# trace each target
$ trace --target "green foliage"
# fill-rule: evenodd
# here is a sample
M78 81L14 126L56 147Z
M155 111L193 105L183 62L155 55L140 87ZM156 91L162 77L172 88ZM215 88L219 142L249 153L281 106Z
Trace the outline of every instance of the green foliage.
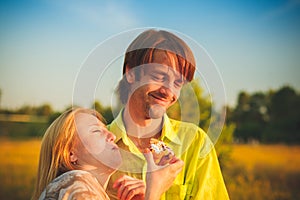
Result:
M289 87L283 87L272 95L270 102L269 122L264 132L263 137L263 141L268 142L276 142L283 141L287 143L300 143L300 95L295 92L295 90Z
M192 81L190 85L187 85L182 88L181 94L179 99L173 106L169 108L167 112L170 117L174 119L181 120L194 123L206 131L210 131L209 135L213 141L213 142L217 142L215 147L217 152L221 167L226 166L230 157L231 147L225 144L231 144L233 140L233 133L235 129L235 124L232 123L226 124L221 123L223 118L224 113L218 113L213 110L211 99L207 96L205 96L204 91L200 85L199 80L196 79Z
M48 121L52 120L53 115L53 111L52 107L48 104L42 104L44 105L34 107L32 106L26 105L14 110L0 110L0 112L4 117L5 120L0 120L0 136L3 136L13 138L22 138L39 137L43 135L48 126Z
M232 144L233 140L233 135L235 128L235 124L228 124L230 125L225 124L223 127L222 131L215 146L220 164L220 165L222 169L230 164L231 153L232 151L232 146L229 144Z
M27 115L44 116L48 116L52 114L54 112L51 105L49 104L43 104L39 106L35 106L25 105L21 107L14 110L0 110L0 113L9 114L22 114Z
M191 122L196 124L206 131L207 131L209 126L211 122L211 115L213 111L212 108L212 103L209 97L204 95L204 91L200 84L198 79L194 79L191 83L184 86L181 91L180 96L178 100L173 106L168 109L167 113L171 118L184 121Z
M231 120L237 125L235 133L235 136L243 141L252 139L257 140L261 140L262 131L266 125L266 121L268 117L266 112L267 108L268 97L262 93L257 93L250 95L245 92L241 92L238 97L238 103L231 116Z
M277 91L271 91L264 93L260 92L260 93L249 94L243 91L239 95L236 107L232 109L228 108L229 117L227 121L232 122L236 124L236 130L234 135L238 140L246 142L246 141L255 140L268 143L280 142L293 143L300 143L300 95L292 88L288 86L284 86Z
M60 112L55 112L51 114L50 115L48 119L48 125L50 126L53 121L55 121L55 119L59 117L62 113Z
M53 109L52 109L51 105L47 104L43 104L45 105L42 105L36 108L35 113L36 115L41 116L48 116L52 114L53 113Z
M0 136L3 136L11 138L17 138L19 139L24 138L37 137L41 137L45 132L48 126L48 123L25 122L4 122L0 121Z
M114 117L113 118L112 108L108 106L109 107L104 107L99 101L95 101L93 105L92 104L92 108L99 112L104 118L105 119L107 124L109 124L113 121Z

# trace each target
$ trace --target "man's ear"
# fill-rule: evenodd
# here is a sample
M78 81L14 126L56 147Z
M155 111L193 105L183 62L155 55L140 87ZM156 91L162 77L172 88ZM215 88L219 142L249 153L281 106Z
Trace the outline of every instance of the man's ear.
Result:
M74 151L71 151L70 154L70 162L73 162L71 163L76 162L77 162L78 158L76 154L75 155Z
M128 83L134 83L135 81L135 70L131 69L130 70L128 66L126 66L126 74L125 72L126 79Z

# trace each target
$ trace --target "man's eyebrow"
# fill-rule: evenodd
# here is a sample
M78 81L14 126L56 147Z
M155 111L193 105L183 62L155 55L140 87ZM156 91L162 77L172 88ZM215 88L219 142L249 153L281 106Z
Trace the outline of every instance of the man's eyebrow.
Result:
M157 68L150 71L150 72L163 74L167 74L169 70L161 69L162 68ZM148 70L147 69L147 71L148 71Z
M160 71L152 71L151 73L159 74L164 75L168 74L166 73L168 72Z

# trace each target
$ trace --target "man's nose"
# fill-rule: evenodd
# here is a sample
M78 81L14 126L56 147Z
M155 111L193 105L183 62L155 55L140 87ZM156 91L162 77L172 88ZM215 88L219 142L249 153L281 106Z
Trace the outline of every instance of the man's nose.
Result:
M173 96L172 88L170 88L169 84L163 84L165 85L161 86L160 91L161 93L168 97L171 96Z
M169 81L166 81L161 88L161 91L160 92L170 97L171 97L175 96L177 99L180 93L180 89L176 88L173 82Z

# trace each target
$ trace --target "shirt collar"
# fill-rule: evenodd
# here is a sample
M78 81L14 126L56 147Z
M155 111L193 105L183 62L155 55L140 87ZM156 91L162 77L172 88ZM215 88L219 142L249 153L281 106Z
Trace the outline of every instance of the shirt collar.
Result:
M123 116L122 118L123 112L124 109L122 109L119 113L118 115L113 122L109 125L108 126L109 130L114 133L115 137L116 135L115 143L116 143L121 139L127 138L126 131L123 121Z
M135 153L136 156L144 160L144 157L138 149L134 144L129 138L126 133L125 124L124 126L123 117L123 110L125 109L122 109L114 121L108 126L110 131L116 135L115 143L119 144L119 142L122 147L122 143L126 146L128 147L129 151Z
M178 138L177 134L176 134L178 130L175 130L170 119L167 115L168 114L164 114L164 119L162 133L161 138L164 142L165 138L166 138L172 142L178 145L181 145L182 143L180 139Z
M115 143L116 141L116 143L121 139L123 140L124 144L128 145L129 144L128 137L126 133L126 131L123 119L123 113L124 109L122 109L119 113L118 115L113 122L109 126L110 131L114 133L116 137ZM165 141L165 138L174 143L178 145L181 145L182 143L180 139L178 137L176 133L179 130L174 130L170 118L166 115L168 114L164 114L163 123L163 127L162 131L161 140Z

